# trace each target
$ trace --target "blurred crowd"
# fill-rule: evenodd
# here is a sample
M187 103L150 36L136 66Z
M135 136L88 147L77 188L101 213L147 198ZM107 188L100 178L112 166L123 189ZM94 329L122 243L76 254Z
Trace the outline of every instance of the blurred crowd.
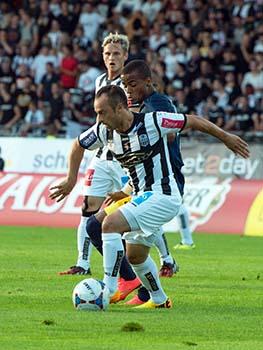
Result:
M0 136L41 136L74 137L81 131L91 126L95 121L93 103L95 80L104 70L101 45L103 38L110 32L126 33L130 41L129 59L145 59L159 78L163 79L165 92L176 104L178 111L186 113L197 113L205 116L224 129L243 133L249 132L255 135L263 135L263 1L229 0L106 0L93 1L69 0L47 0L7 1L1 0L0 8Z

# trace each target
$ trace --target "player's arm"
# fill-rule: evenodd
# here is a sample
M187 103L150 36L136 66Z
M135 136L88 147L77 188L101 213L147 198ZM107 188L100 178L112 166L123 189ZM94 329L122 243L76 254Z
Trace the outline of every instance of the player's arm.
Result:
M236 154L240 155L244 158L248 158L250 154L247 143L239 137L233 134L228 133L219 127L202 117L194 115L186 115L178 113L173 113L157 112L154 118L157 126L161 135L167 134L173 132L180 132L184 128L191 128L199 131L213 136L217 138L223 142L226 146Z
M194 115L186 115L186 120L185 127L189 127L195 130L211 135L215 137L221 141L231 150L236 154L240 155L244 158L248 158L250 154L248 146L246 142L236 135L227 132L222 129L216 125L212 123L205 118Z
M92 150L102 146L103 144L101 140L98 135L99 133L99 125L94 124L96 125L83 133L76 139L74 141L71 148L68 159L68 170L66 178L59 184L50 188L52 192L49 197L54 200L54 198L58 202L64 199L72 190L76 184L80 165L84 154L85 149Z
M84 148L81 147L77 138L73 143L69 154L68 161L68 169L67 176L62 182L57 185L50 188L51 191L53 191L49 196L52 200L56 199L57 203L58 202L62 200L71 192L75 185L77 180L79 168L84 154Z

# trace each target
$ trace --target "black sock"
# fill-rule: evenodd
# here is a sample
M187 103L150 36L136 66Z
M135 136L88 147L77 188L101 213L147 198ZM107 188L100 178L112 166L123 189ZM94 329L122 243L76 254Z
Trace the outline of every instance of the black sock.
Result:
M101 255L103 255L102 246L102 231L101 224L96 218L94 215L92 215L87 222L86 228L88 236L89 236L94 247L99 251Z
M143 286L139 288L137 294L140 300L145 301L143 302L147 302L150 298L150 295L147 289Z

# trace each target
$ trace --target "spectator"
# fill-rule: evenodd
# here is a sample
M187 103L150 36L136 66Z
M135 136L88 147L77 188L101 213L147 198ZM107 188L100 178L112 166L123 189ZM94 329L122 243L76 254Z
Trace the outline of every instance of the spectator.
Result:
M63 57L60 66L60 82L62 87L66 89L73 88L76 86L76 81L78 70L78 63L77 59L73 56L73 47L70 45L65 45L62 47Z
M235 106L234 112L232 118L227 122L226 126L226 130L239 130L243 132L250 131L253 127L253 119L252 117L254 113L254 110L249 107L247 97L243 95L238 98L237 103Z
M213 96L208 96L204 109L204 113L207 117L207 119L218 126L222 128L223 127L225 123L224 116L224 112L223 108L217 106L217 97L212 95Z
M61 4L61 12L57 18L58 21L60 26L61 31L65 32L71 35L74 31L76 27L78 19L78 14L73 12L69 11L69 5L67 1L62 1ZM75 3L75 8L77 7Z
M254 126L254 130L257 132L262 132L263 134L263 96L258 102L255 108L255 112L252 117L253 119Z
M155 0L147 0L142 4L141 9L145 16L151 24L154 20L156 16L160 10L162 6L161 1Z
M30 132L32 136L43 136L44 134L45 117L42 108L43 108L42 101L37 102L33 100L29 103L29 107L24 119L25 123L21 126L20 131L20 135L23 136L27 136Z
M20 26L21 40L29 43L31 51L35 52L39 44L39 40L38 27L34 20L30 15L31 14L23 9L20 9L19 13L20 15L21 21Z
M256 61L252 59L249 65L249 72L248 72L245 74L241 84L242 91L244 92L246 87L248 84L252 85L255 90L255 92L261 95L263 92L263 71L259 69L259 68Z
M43 45L40 50L40 52L35 58L32 67L32 74L34 78L35 83L38 84L40 83L42 79L46 72L46 63L51 62L56 68L57 66L57 57L51 53L50 48L48 45Z
M13 62L12 67L14 71L18 74L18 66L20 66L22 64L26 66L26 67L30 69L32 66L34 59L31 53L29 46L27 42L21 42L18 47L18 51L17 55L13 58Z
M225 90L223 81L219 79L215 79L213 82L213 87L212 85L213 90L212 94L216 97L217 97L217 106L223 108L224 111L227 107L229 103L229 96Z
M92 65L93 64L91 60L83 60L85 61L80 61L80 71L81 73L79 77L78 84L78 88L82 89L85 93L88 93L93 94L93 93L95 89L95 81L97 77L101 74L101 71Z
M16 100L16 104L20 107L22 117L23 119L29 107L31 101L37 99L36 91L36 87L33 83L32 79L29 75L24 79L23 84L23 86L17 88L15 92Z
M59 76L55 71L55 69L53 63L49 62L47 63L46 64L46 72L43 77L39 86L40 91L40 95L43 99L45 101L50 101L50 100L52 96L51 88L53 83L57 83L59 80Z
M9 57L4 57L0 65L0 82L7 84L8 89L12 89L13 91L13 86L16 78L15 74L11 67L11 61Z
M226 82L225 86L225 90L229 97L229 104L233 104L238 96L241 95L241 90L238 84L235 76L233 72L227 72L225 76L225 82Z
M82 11L79 18L79 24L83 25L84 33L85 37L91 42L95 40L99 27L105 20L105 18L103 17L97 12L95 7L90 3L85 3L83 6Z
M147 36L148 32L148 23L147 19L144 14L140 11L136 11L131 15L125 26L125 30L130 41L134 41L136 43L140 44L141 41Z
M5 50L6 54L11 56L14 55L17 46L19 42L21 37L19 20L19 16L14 14L10 17L10 22L5 29L1 30L1 44Z
M58 49L60 47L61 41L62 33L60 29L60 25L58 21L59 20L53 19L51 23L51 27L49 32L47 35L48 39L49 38L52 48Z
M16 99L14 95L9 93L8 85L5 83L0 82L0 132L3 137L4 134L4 136L9 134L14 135L17 127L21 118L21 113L20 109L16 104Z
M51 86L51 97L49 101L50 107L50 111L49 116L47 119L47 132L49 135L51 128L52 130L52 134L57 135L62 126L62 113L64 106L63 100L62 97L62 93L58 83L53 83Z
M41 0L40 2L39 11L39 15L37 21L37 23L39 31L39 43L41 43L42 42L42 38L47 34L50 28L52 19L54 18L49 8L49 4L48 0Z
M62 113L62 121L65 126L65 137L68 138L74 138L78 136L83 130L84 129L82 125L82 113L76 107L72 102L71 96L69 92L65 91L63 95L63 101L64 107Z
M91 44L88 38L85 37L83 27L79 24L76 28L73 34L73 40L72 38L73 46L76 47L80 47L86 49L91 46Z

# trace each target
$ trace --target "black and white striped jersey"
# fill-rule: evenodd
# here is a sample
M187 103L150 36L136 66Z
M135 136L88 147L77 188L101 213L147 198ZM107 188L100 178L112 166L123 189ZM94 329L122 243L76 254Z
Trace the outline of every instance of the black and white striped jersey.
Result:
M79 136L79 143L83 148L91 150L106 145L115 157L128 172L135 193L146 191L154 191L169 195L178 193L178 188L174 176L171 164L167 142L167 134L173 132L180 132L183 128L186 122L186 116L178 113L155 112L151 113L134 113L134 119L130 128L124 133L118 133L115 131L109 131L105 125L101 123L97 123L90 129L86 131Z
M119 86L123 89L124 89L120 76L112 80L109 80L108 77L107 73L103 73L103 74L96 78L95 85L95 92L97 93L99 89L105 86L110 85L115 85ZM115 160L112 154L107 147L101 147L97 152L95 156L103 160Z

